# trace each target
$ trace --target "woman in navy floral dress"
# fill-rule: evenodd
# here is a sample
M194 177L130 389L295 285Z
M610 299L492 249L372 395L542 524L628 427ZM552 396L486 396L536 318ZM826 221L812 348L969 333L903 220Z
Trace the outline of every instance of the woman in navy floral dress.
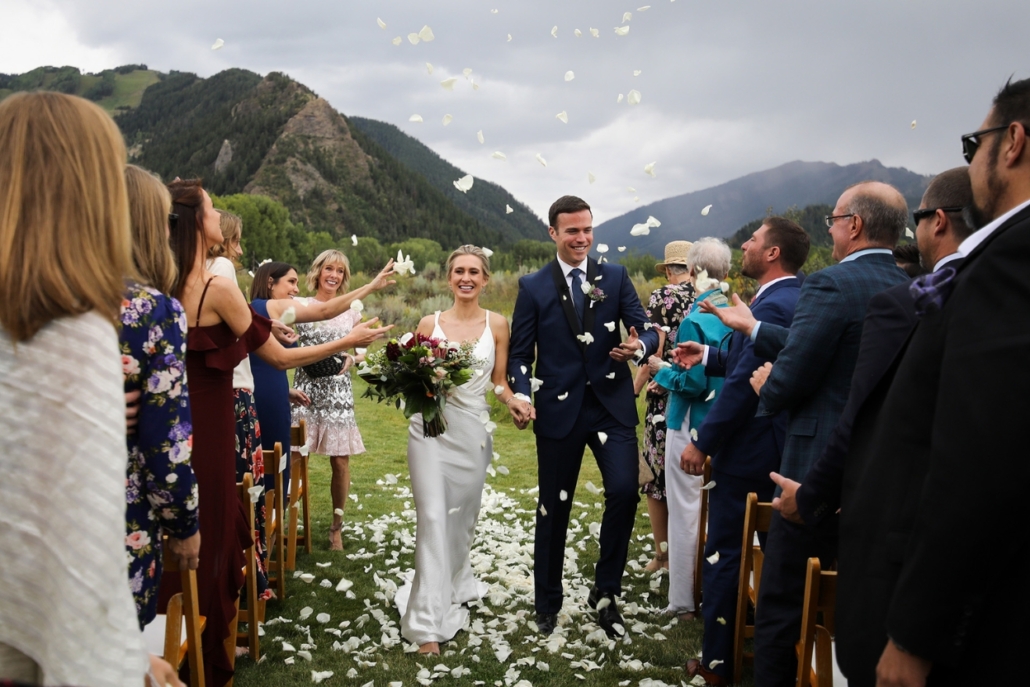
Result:
M668 396L665 390L650 382L648 365L641 365L634 385L637 393L647 384L643 445L643 458L654 474L654 479L640 489L646 496L655 545L655 557L645 568L650 571L668 567L667 542L668 509L665 500L665 441L667 428L664 417ZM656 270L666 276L669 283L652 292L645 310L650 321L660 329L663 343L661 355L662 360L669 360L671 351L675 344L678 327L694 300L695 294L685 256L692 243L685 241L673 241L666 246L664 261L656 265Z
M130 583L141 628L154 620L162 565L162 530L169 535L169 544L182 566L197 567L196 556L199 545L198 489L191 463L192 429L185 374L186 318L179 301L161 292L171 290L176 273L167 237L171 196L161 180L144 170L129 164L124 172L129 200L135 268L144 284L132 283L121 308L120 348L126 392L140 391L138 423L128 437L126 536Z

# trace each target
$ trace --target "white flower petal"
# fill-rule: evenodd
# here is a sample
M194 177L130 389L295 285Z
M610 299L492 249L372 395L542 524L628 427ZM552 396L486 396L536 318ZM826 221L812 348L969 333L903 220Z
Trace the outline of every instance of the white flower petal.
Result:
M351 241L353 246L357 246L358 244L358 238L357 236L352 234L351 239Z
M577 335L576 338L582 342L587 345L593 343L594 338L590 332L586 332L581 335Z
M567 112L563 110L563 111L559 113L556 115L556 119L557 119L566 124L568 123L568 117Z
M444 127L450 124L453 120L453 116L450 114L445 114L442 119L442 123Z
M432 74L434 69L432 64L428 62L426 62L426 66L428 74Z
M417 114L414 114L409 117L409 121L419 123L423 122L423 119L421 115Z
M506 204L506 214L510 214L514 212L514 211L511 207L511 206Z
M492 158L500 160L506 160L506 156L503 152L499 151L495 151L491 156Z
M626 99L629 105L635 105L640 103L641 99L641 95L639 91L633 89L628 92Z
M559 499L563 502L568 500L568 492L565 490L561 490L559 494Z
M625 12L622 18L622 23L624 24L632 20L632 13L630 12Z
M335 588L336 591L341 592L345 592L351 589L354 583L342 577L340 581Z
M311 678L313 683L319 684L325 680L333 676L333 671L311 671Z
M565 400L568 396L568 392L564 392L564 393L557 396L557 400L561 401Z
M616 327L616 323L613 321L608 322L604 323L604 327L610 332L614 332L614 331Z
M256 502L263 492L265 487L262 485L258 485L247 490L250 496L252 502Z
M908 227L906 227L905 230L905 236L908 238L915 238L915 236L912 230Z
M652 178L656 177L654 169L657 162L652 162L644 166L644 172Z
M711 203L703 208L701 212L702 216L707 216L711 210L712 206Z
M609 248L607 244L602 243L597 246L597 251L602 254L608 252Z
M594 485L592 481L587 481L585 485L586 490L594 495L598 495L603 491L595 485Z
M615 27L615 31L616 35L620 36L624 36L628 35L630 28L629 26L621 26L619 27Z
M720 624L725 626L728 622L722 617L718 617L717 619L716 617L716 622Z
M380 29L386 29L387 25L386 24L382 19L377 17L376 21Z
M412 45L417 45L420 41L420 36L416 33L408 33L407 38Z
M915 129L917 126L917 121L915 120L914 119L911 123L911 129Z
M640 70L634 70L633 72L633 76L636 77L637 77L643 72Z
M577 38L582 36L582 33L578 28L574 30L574 34Z
M468 80L471 75L473 70L470 68L464 68L462 72L466 79Z
M512 36L509 32L509 34L507 34L507 42L511 42L512 40Z
M717 550L715 553L705 559L711 564L716 564L719 560L720 556Z
M547 163L540 153L535 154L535 158L542 166L546 167Z
M650 5L648 5L641 7L637 8L638 13L639 12L643 12L649 9L650 9Z
M590 28L589 30L592 36L596 38L599 38L600 34L599 30L595 28Z
M554 26L550 32L552 36L553 37L557 38L557 33L558 27Z
M661 226L661 222L654 217L649 215L646 222L649 227L653 228L657 228Z
M360 313L364 311L364 306L361 300L355 299L350 305L350 310Z
M592 172L588 172L587 179L588 177L588 183L592 184L596 181L596 177Z
M455 507L448 510L448 514L450 515L458 513L461 510L460 505L459 507Z
M570 70L566 72L564 76L564 80L567 82L572 81L575 77L575 76L574 72Z
M337 508L335 509L334 510L334 514L339 515L337 516L343 517L344 515L344 510L341 508Z
M457 77L450 77L440 82L440 84L445 90L452 91L457 81Z
M316 621L321 624L325 624L329 622L331 618L330 614L325 613L321 613L316 616Z
M433 41L435 37L430 27L426 25L422 28L418 34L419 38L425 42L429 42Z
M705 491L710 490L716 486L716 482L713 480L711 480L705 484L701 487L701 490Z
M608 438L608 435L604 432L598 432L597 435L601 445L605 444Z
M526 374L528 369L525 365L521 365L520 368L522 374Z
M608 379L613 379L615 378L615 374L616 373L612 372L607 374L604 376Z
M218 50L223 47L225 43L223 39L219 38L211 45L211 50Z
M665 415L657 414L652 416L652 425L656 425L666 420Z
M721 664L725 662L721 660L712 660L709 664L709 668L712 669Z
M482 144L486 141L485 140L482 130L479 130L476 135L479 143Z
M401 44L403 39L399 36L398 36L393 39L392 39L391 43L396 46L402 45Z
M620 246L616 249L620 252L625 252L626 250L626 246Z
M715 397L716 393L713 389L705 399L706 402L711 400Z
M499 474L504 475L508 475L510 472L509 467L501 465L503 466L498 466L496 469Z
M472 188L474 181L473 175L467 175L453 182L454 186L461 192L466 193Z
M538 509L541 515L541 516L546 517L547 515L547 511L544 505L540 503L539 509Z
M650 234L650 227L645 223L640 223L635 225L631 228L630 235L633 236L642 236Z
M304 573L299 576L302 581L309 584L315 579L314 575L308 573Z
M303 658L308 661L312 661L312 656L309 650L301 650L297 652L297 656Z
M619 93L617 99L617 104L618 104L622 103L624 99L624 95L621 93Z

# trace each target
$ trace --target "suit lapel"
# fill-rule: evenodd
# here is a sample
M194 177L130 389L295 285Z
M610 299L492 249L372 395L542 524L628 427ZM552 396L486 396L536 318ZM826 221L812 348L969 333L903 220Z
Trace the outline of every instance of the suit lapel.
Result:
M599 303L591 300L588 297L585 301L585 310L583 318L583 332L592 332L595 319L596 307L599 307ZM586 275L588 282L592 288L595 286L595 280L598 274L598 264L588 257Z
M561 268L557 260L551 262L551 272L555 287L559 295L561 305L573 334L579 336L582 332L579 320L572 302L569 288ZM582 341L577 340L581 349L584 350L585 346Z
M1022 210L1011 217L981 241L965 258L962 265L955 266L956 272L960 272L962 267L970 262L984 250L988 244L1000 235L1011 226L1030 219L1030 206Z

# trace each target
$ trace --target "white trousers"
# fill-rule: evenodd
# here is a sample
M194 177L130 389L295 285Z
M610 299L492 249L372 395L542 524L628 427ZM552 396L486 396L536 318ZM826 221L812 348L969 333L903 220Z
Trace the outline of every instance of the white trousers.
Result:
M689 423L685 420L680 430L668 429L666 437L665 472L668 519L669 570L670 574L668 598L670 612L681 613L696 611L694 600L694 588L699 528L702 477L687 474L680 467L681 454L690 442Z

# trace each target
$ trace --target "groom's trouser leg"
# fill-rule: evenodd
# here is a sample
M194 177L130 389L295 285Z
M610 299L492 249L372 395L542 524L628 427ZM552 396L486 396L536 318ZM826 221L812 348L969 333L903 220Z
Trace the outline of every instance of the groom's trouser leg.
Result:
M588 387L581 417L585 417L589 423L586 440L593 453L602 476L605 501L599 541L599 556L595 571L595 585L601 593L621 595L621 582L627 561L629 544L632 534L637 507L640 499L638 478L639 450L635 428L622 425L603 407ZM602 445L597 432L603 432L608 436Z
M563 595L562 577L565 552L566 535L577 481L586 442L586 433L577 422L570 433L561 439L553 439L536 435L537 445L539 497L535 518L534 575L535 609L538 613L558 613L562 607ZM560 493L566 491L566 500L561 500Z

